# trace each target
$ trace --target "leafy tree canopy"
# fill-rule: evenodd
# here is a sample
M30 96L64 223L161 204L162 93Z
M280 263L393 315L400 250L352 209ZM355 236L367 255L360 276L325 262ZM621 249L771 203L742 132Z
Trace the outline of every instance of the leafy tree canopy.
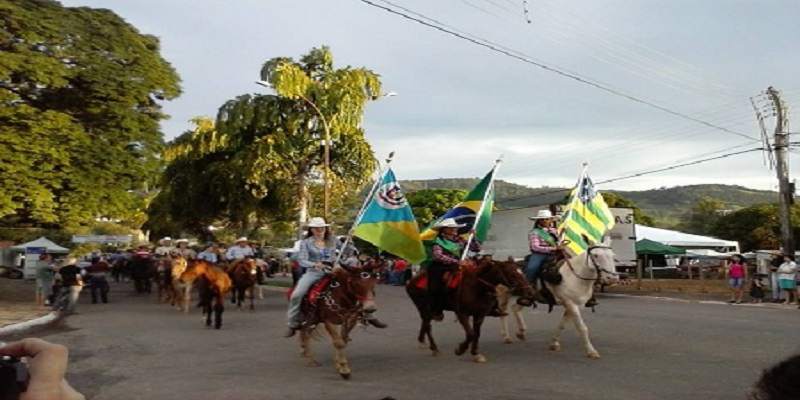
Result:
M601 192L604 200L610 208L633 208L634 220L636 224L647 226L654 226L655 220L641 211L633 202L617 193L609 192Z
M779 209L777 204L760 204L738 210L718 218L715 222L710 231L713 236L738 241L743 252L756 250L773 249L778 249L782 246L780 226ZM793 205L791 211L793 230L795 238L800 238L800 205Z
M144 205L134 191L157 175L159 164L157 156L163 141L158 122L166 117L161 111L160 101L175 98L180 92L178 75L160 55L158 38L143 34L109 10L65 7L53 0L0 0L0 149L0 172L5 190L0 191L0 226L37 226L57 228L87 224L98 216L124 220Z

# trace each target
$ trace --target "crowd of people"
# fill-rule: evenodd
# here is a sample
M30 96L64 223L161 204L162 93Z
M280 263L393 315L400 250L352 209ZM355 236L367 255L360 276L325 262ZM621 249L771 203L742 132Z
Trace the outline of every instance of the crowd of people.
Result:
M745 290L749 294L751 303L762 303L767 297L766 288L771 291L770 302L785 305L797 305L800 309L800 269L796 264L794 255L789 254L773 253L769 265L769 273L750 273L750 268L742 255L733 255L727 265L727 272L728 284L731 290L730 304L741 304L745 301L744 296Z

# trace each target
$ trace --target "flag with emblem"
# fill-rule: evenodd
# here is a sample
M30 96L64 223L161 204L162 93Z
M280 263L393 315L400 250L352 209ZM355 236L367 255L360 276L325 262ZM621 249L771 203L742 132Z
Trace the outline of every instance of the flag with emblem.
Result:
M592 242L602 242L604 234L614 226L614 218L602 196L594 187L594 185L588 174L585 166L578 183L572 191L558 229L560 237L565 241L565 245L575 256L584 252Z
M411 209L407 202L402 189L396 179L392 170L388 169L383 176L370 201L355 228L355 236L371 243L381 249L404 259L414 264L420 264L426 257L425 250L419 236L419 229Z
M494 194L493 183L496 166L482 179L477 184L465 197L462 201L439 218L434 221L425 229L421 235L422 241L433 241L439 233L431 228L444 219L451 218L455 219L457 223L466 225L457 231L462 237L467 238L469 231L474 228L476 241L483 242L488 234L494 202ZM479 212L481 213L480 218L476 218ZM475 226L476 219L478 219L478 224Z

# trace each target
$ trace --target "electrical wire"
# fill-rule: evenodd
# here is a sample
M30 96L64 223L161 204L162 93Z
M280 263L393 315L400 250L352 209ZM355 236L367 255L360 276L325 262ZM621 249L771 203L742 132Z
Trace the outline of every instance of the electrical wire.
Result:
M575 75L558 68L538 62L527 56L522 56L500 48L477 36L470 37L447 28L415 17L389 7L378 4L370 0L358 0L373 7L378 8L458 38L537 67L564 77L596 88L615 95L662 111L677 116L738 136L747 138L756 141L760 140L747 135L736 132L726 128L715 125L688 115L623 92L607 86L593 82L589 80ZM376 0L389 4L394 7L396 7L395 3L385 0Z

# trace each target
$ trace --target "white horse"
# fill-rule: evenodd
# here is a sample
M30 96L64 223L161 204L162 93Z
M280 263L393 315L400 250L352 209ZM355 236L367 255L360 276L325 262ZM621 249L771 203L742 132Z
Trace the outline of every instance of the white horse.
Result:
M610 246L610 240L606 238L604 242L591 244L586 252L575 258L566 261L559 268L559 272L563 278L562 282L556 285L545 283L548 289L553 293L557 304L564 306L565 310L562 318L550 341L550 349L556 351L561 350L560 337L567 323L572 321L583 341L589 358L600 358L599 354L590 341L588 330L581 315L581 309L591 297L595 282L600 281L607 286L619 282L619 275L616 271L613 252ZM514 303L511 308L516 321L518 330L516 334L518 339L525 340L526 325L522 315L523 307ZM498 288L498 303L502 310L507 307L510 296L504 288ZM501 317L501 337L504 343L511 343L512 341L508 332L506 317Z

